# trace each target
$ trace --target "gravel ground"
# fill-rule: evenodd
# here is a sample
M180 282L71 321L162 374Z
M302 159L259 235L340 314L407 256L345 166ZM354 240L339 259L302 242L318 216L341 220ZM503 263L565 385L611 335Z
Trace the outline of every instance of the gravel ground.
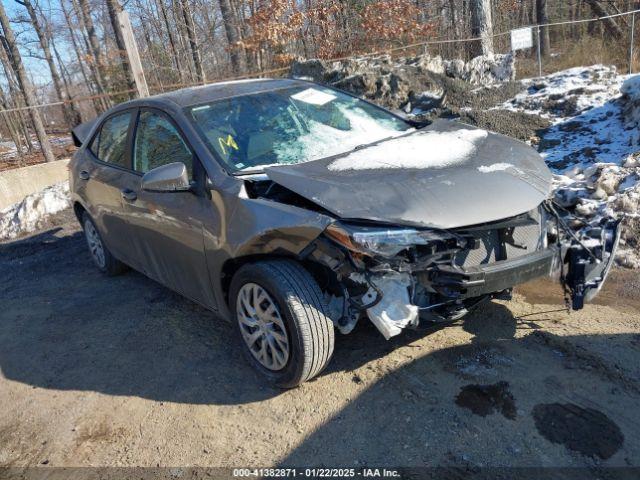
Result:
M571 315L561 310L559 288L543 281L520 288L513 301L488 303L462 321L451 324L424 325L388 342L370 325L362 322L351 335L338 337L333 363L320 377L294 390L282 391L266 386L241 356L231 324L135 272L112 278L103 277L91 264L71 211L54 216L46 230L24 240L0 244L0 467L41 466L41 471L60 466L357 466L372 465L460 467L471 470L485 466L546 466L585 467L596 477L601 466L640 466L640 421L636 411L640 396L640 273L616 270L599 302Z

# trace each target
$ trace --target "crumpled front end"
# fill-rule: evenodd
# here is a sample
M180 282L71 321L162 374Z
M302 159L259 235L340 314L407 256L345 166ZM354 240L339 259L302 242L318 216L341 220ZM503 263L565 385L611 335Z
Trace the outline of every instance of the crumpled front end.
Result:
M619 224L606 220L600 225L590 225L576 231L569 227L567 219L549 202L544 202L537 208L522 215L497 222L450 230L418 229L400 227L336 222L329 226L324 233L303 252L305 258L326 267L336 276L328 291L327 302L336 325L344 333L350 332L360 317L367 316L387 339L400 333L405 328L416 326L421 318L432 320L450 320L460 318L485 299L509 298L513 287L536 278L550 275L558 279L572 308L579 309L596 295L601 288L612 265L619 234Z

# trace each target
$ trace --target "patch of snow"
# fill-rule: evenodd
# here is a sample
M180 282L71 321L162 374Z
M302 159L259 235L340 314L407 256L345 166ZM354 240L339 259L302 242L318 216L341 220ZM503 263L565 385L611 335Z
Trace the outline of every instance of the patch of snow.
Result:
M634 75L627 78L622 85L620 89L622 93L628 96L631 100L636 101L640 101L640 75Z
M65 209L70 205L68 181L51 186L39 192L34 193L26 197L21 201L1 211L0 212L0 240L9 240L34 231L41 227L48 216Z
M391 168L409 169L442 168L465 162L475 151L479 143L487 137L488 131L476 129L460 129L451 132L420 131L404 137L387 141L352 153L331 163L328 168L333 171L382 169Z
M596 65L570 69L547 76L523 81L528 89L499 107L519 112L539 115L550 120L552 125L543 135L540 146L541 153L554 173L555 200L563 207L568 209L587 224L596 225L605 217L635 219L640 211L640 75L619 75L614 67ZM623 228L617 262L627 266L640 267L640 257L634 252L638 233L637 227Z
M506 170L510 168L515 168L513 164L507 163L497 163L487 166L482 166L478 167L478 170L482 173L489 173Z

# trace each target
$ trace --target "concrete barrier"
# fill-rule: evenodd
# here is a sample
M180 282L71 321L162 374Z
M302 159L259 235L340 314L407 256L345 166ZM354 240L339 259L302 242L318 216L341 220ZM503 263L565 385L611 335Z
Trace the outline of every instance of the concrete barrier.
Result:
M68 174L67 165L70 159L66 159L53 162L40 164L0 172L0 211L14 204L23 200L26 196L39 191L54 184L68 180Z

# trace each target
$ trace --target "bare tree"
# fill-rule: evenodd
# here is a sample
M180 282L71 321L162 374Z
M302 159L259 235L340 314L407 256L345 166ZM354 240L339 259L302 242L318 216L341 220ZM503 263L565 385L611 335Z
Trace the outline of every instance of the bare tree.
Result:
M8 50L5 45L6 42L2 41L0 48L0 62L3 68L9 91L9 95L6 103L8 108L21 108L25 106L24 96L20 90L16 76L8 55ZM32 153L34 149L31 139L31 135L27 125L30 121L28 113L23 110L15 111L16 128L24 140L24 143L28 152Z
M175 26L170 24L165 3L164 0L155 0L166 29L171 51L171 55L175 68L179 75L180 81L184 83L184 72L182 68L177 42L174 35Z
M229 0L219 0L219 5L229 46L231 63L234 74L239 74L243 72L244 66L238 48L238 44L240 37L237 28L237 24L238 20L235 15L231 7Z
M24 6L28 13L32 25L36 33L47 64L50 72L54 88L59 101L65 102L66 101L60 76L52 55L49 39L47 32L41 21L31 0L14 0L18 3ZM71 127L76 125L80 122L78 113L71 104L64 103L62 107L63 112L67 125Z
M472 35L475 37L481 37L479 48L476 46L474 54L489 55L494 53L493 38L493 30L492 19L491 0L471 0Z
M618 39L623 37L622 31L617 23L614 18L608 18L603 21L605 27L609 34ZM584 0L590 7L594 14L599 17L604 17L609 15L609 13L604 6L602 1L598 0Z
M3 43L7 48L10 60L16 75L27 105L29 107L29 112L45 161L50 162L55 160L44 126L41 115L37 108L34 108L37 104L36 98L33 92L33 87L24 67L21 55L17 46L15 37L3 4L0 2L0 25L4 34Z
M199 82L203 83L206 81L206 77L203 68L199 46L197 39L191 11L188 0L180 0L183 15L192 56L197 77Z
M538 25L543 25L549 23L548 15L547 0L536 0L536 16ZM550 49L550 41L549 28L545 26L540 28L540 42L541 54L544 56L548 56Z
M60 0L60 5L69 33L70 40L78 63L80 72L83 78L85 84L89 92L93 94L102 94L101 86L98 80L97 72L93 63L85 61L85 52L82 51L79 41L76 37L74 26L64 0ZM109 107L106 98L97 98L93 97L92 101L96 114ZM91 81L88 80L90 76Z
M96 66L97 76L96 80L99 89L103 94L108 85L108 76L106 72L104 59L101 50L96 30L92 19L88 0L72 0L81 24L86 32L88 44Z

